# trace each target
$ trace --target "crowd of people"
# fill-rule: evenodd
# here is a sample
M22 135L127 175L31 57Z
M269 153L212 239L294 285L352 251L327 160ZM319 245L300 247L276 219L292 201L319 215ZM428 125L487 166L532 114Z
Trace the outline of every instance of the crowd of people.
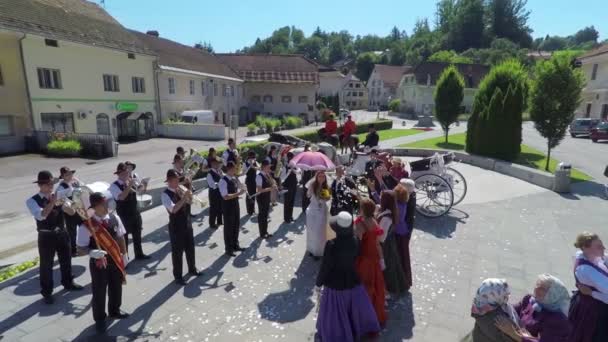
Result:
M220 157L212 147L198 162L197 177L204 177L208 183L209 227L216 230L223 225L224 251L227 258L245 250L239 243L241 213L239 201L244 198L247 216L256 216L260 239L273 238L269 215L280 199L283 203L283 222L293 224L296 193L301 185L301 205L306 227L306 252L319 266L316 283L318 309L317 332L322 341L354 341L379 334L388 321L386 298L399 298L409 292L413 284L410 251L410 241L415 224L416 192L407 163L372 149L363 182L349 177L342 166L337 166L334 175L324 171L299 170L289 162L295 157L291 151L271 148L261 157L251 150L241 155L232 139ZM70 204L75 190L82 184L74 175L76 171L64 166L59 170L59 184L50 171L40 171L36 182L40 191L27 200L26 205L36 221L40 259L40 287L45 303L53 304L53 283L52 270L55 254L59 259L62 285L68 290L79 291L83 287L73 282L70 258L88 254L92 286L92 313L98 332L105 331L108 318L121 319L129 316L120 309L129 258L128 247L131 234L134 259L149 259L142 249L141 238L143 226L135 195L148 186L134 171L137 165L128 161L117 164L116 179L106 193L94 192L89 196L90 208L78 208ZM602 242L597 235L585 233L578 237L575 245L579 250L574 268L577 290L573 296L559 279L550 275L540 275L533 291L514 305L509 304L510 288L504 279L487 279L480 286L473 301L471 312L476 324L464 341L480 342L507 341L541 342L608 342L608 270ZM187 157L183 148L178 148L173 159L173 167L166 172L166 189L162 192L161 201L169 216L168 226L174 282L178 285L186 285L183 275L183 258L185 254L188 273L195 278L203 274L196 266L191 207L194 199L193 174L187 167L193 156ZM115 201L116 211L110 209L108 195Z

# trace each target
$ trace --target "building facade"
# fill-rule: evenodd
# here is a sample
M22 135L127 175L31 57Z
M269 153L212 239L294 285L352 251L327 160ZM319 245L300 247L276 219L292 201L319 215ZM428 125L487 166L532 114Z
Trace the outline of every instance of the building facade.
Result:
M344 78L344 82L341 91L340 98L341 106L353 110L360 109L364 109L368 108L368 90L363 82L351 73Z
M576 113L576 117L599 118L608 121L608 43L596 49L589 52L579 58L580 64L586 81L586 85L582 93L582 101L580 106Z
M346 76L340 72L332 68L326 67L319 67L319 84L318 95L324 97L330 96L334 96L340 93L344 84Z
M130 140L151 137L154 132L154 123L156 115L156 90L154 72L155 56L140 41L117 22L103 9L91 2L78 0L70 2L70 10L66 12L63 1L5 0L0 9L3 13L0 26L10 31L22 34L20 41L27 92L31 105L32 125L34 130L45 131L83 133L110 135L119 140Z
M368 96L368 107L370 110L387 109L389 102L397 97L397 89L402 76L406 72L412 69L410 66L396 66L376 64L367 82Z
M0 30L0 154L8 154L22 152L25 148L24 142L25 142L24 136L32 129L32 118L30 110L30 103L27 94L27 86L22 61L23 61L21 52L20 43L24 35L16 32Z
M433 115L435 106L434 101L434 95L436 84L443 70L449 66L449 63L429 62L424 62L414 69L411 69L405 72L401 79L398 90L398 96L401 102L402 110L406 112L421 115ZM465 82L464 98L462 104L462 113L466 113L471 111L478 88L481 81L489 71L489 67L484 65L474 64L456 64L457 68L463 77Z
M204 51L180 44L170 40L159 37L157 30L144 33L132 31L147 47L158 55L157 75L159 104L160 108L158 119L159 123L178 118L183 111L192 110L212 110L215 114L217 123L229 124L231 115L237 115L242 106L243 92L243 82L231 68L224 64L215 56Z
M220 59L238 73L239 77L244 80L243 106L239 112L240 124L251 122L259 115L274 116L299 116L306 122L312 122L317 114L315 103L317 93L319 86L319 78L318 65L300 55L235 54L218 54Z

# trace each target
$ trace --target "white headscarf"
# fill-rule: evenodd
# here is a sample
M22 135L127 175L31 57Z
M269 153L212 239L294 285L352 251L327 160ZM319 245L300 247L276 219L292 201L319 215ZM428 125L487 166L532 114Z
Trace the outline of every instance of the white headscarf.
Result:
M555 277L547 274L542 274L537 278L540 282L548 286L547 291L543 299L541 300L535 298L535 301L540 305L541 309L545 309L549 311L556 312L562 311L567 317L570 303L570 293L562 281Z
M471 312L476 315L481 316L500 308L509 315L510 319L516 324L519 325L519 319L516 312L508 302L510 294L510 289L505 279L495 279L491 278L483 281L479 288L473 301Z

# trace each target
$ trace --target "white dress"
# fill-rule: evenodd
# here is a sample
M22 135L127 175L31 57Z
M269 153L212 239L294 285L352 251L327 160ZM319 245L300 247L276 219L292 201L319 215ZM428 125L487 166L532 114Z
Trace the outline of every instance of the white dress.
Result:
M324 248L327 241L328 213L328 201L322 200L312 193L311 181L307 184L309 190L308 194L310 198L310 203L306 212L306 232L307 236L306 241L306 250L315 256L319 257L323 255Z

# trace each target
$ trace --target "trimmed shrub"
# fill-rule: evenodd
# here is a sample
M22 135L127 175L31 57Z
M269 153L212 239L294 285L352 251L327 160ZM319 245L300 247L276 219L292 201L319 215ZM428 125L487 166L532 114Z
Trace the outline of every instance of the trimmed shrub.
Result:
M441 125L445 135L445 143L448 143L448 135L450 126L457 120L461 110L461 106L464 96L464 79L455 67L451 65L443 71L439 79L434 93L435 109L435 116Z
M468 122L467 141L466 148L467 152L510 161L514 160L520 155L522 138L522 116L526 108L529 85L527 73L519 62L511 60L494 67L481 83L480 87L475 99L472 115Z
M288 129L294 129L302 126L303 125L303 121L301 118L293 116L288 116L290 117L285 117L283 121L284 126Z
M247 128L249 132L255 132L258 128L258 127L255 123L251 123L247 125Z
M70 139L68 140L54 140L50 141L47 145L47 149L48 153L55 155L59 155L72 156L78 155L82 149L81 143L76 140Z
M388 106L389 111L394 112L398 112L401 105L401 103L400 99L394 99L392 100L391 100Z

